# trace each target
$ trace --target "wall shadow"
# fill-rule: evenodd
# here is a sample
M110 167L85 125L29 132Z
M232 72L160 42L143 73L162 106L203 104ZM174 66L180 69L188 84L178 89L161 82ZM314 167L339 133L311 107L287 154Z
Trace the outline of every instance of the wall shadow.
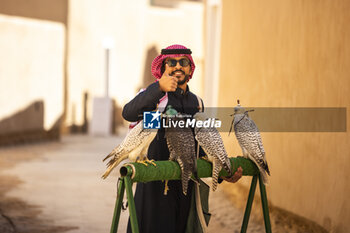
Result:
M35 19L44 20L61 23L65 26L64 51L64 63L63 70L64 74L62 82L63 82L63 112L61 120L64 122L66 117L68 102L68 72L67 70L69 34L68 20L69 8L69 0L49 0L51 1L43 0L0 0L0 14L12 16L16 16ZM61 131L65 131L64 124L60 124Z
M51 21L58 22L62 23L66 25L67 24L68 6L68 0L49 0L51 1L43 0L0 0L0 14L4 14L8 15L25 17Z
M60 129L62 122L63 115L60 116L49 130L44 130L44 103L41 99L37 101L35 101L25 108L4 119L0 121L0 146L18 144L25 143L48 140L59 140L60 136Z

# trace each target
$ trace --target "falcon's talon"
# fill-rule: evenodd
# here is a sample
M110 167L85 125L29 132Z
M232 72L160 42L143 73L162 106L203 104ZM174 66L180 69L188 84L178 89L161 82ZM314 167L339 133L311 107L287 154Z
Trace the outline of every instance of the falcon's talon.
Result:
M136 163L137 163L144 164L142 165L148 166L147 162L145 161L136 161Z
M148 166L150 164L156 167L158 165L155 164L155 160L151 159L153 160L150 160L146 158L147 159L134 161L137 163L140 163L146 166Z
M152 160L147 159L143 160L147 163L152 165L156 167L157 166L155 162L155 160L151 159Z

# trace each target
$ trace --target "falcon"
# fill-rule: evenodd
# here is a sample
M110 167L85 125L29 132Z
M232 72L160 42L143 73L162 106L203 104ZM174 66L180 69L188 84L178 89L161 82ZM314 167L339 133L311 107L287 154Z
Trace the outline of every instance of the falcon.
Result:
M242 150L243 157L247 158L253 161L257 166L259 170L264 183L264 184L268 184L268 178L267 174L270 175L268 164L265 156L265 152L259 130L258 129L254 121L249 117L248 112L240 104L238 99L237 101L238 105L234 109L234 117L232 122L230 132L232 129L232 124L233 124L235 135L240 146Z
M187 195L188 183L191 178L191 176L196 170L196 161L195 142L193 133L191 127L175 127L171 127L165 128L165 135L169 151L169 160L178 162L181 169L181 173L182 189L184 195ZM179 117L176 110L169 105L166 112L166 120L170 120L176 122L185 121L185 118ZM166 180L165 195L168 189Z
M111 171L123 160L128 159L133 162L139 162L145 164L147 167L148 163L155 165L155 163L147 158L148 147L155 137L157 133L157 131L153 129L144 129L143 124L143 120L142 120L130 130L124 139L121 144L114 148L112 152L106 157L102 160L104 161L110 158L107 164L107 169L102 176L103 179L107 178Z
M195 126L195 137L199 144L207 155L209 161L213 163L212 170L212 190L214 191L216 190L220 171L223 168L228 172L230 176L232 176L231 165L220 134L214 126L210 127L197 127L197 123ZM193 116L196 121L204 121L208 119L204 112L198 112Z

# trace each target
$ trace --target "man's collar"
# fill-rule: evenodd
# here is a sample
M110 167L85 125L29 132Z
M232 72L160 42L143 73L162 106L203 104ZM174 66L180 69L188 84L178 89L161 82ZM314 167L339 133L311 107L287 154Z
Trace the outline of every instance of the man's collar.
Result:
M187 95L189 92L189 87L190 86L186 85L186 91L185 91L181 88L177 87L176 91L175 92L176 94L181 95Z

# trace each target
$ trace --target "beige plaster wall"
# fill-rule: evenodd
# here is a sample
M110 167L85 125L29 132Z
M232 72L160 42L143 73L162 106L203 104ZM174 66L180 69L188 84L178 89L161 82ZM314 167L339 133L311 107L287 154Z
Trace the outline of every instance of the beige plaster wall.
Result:
M196 69L193 78L189 83L190 90L203 98L203 85L204 53L204 6L202 2L193 2L179 1L176 8L148 7L146 14L146 21L144 35L145 47L149 47L153 45L157 47L159 52L161 49L173 44L181 44L191 49L192 51L192 56L196 65Z
M103 2L92 0L75 0L69 2L69 15L68 26L69 30L68 63L68 105L67 124L69 125L73 123L82 124L83 118L83 96L84 92L88 92L89 96L88 106L88 115L90 120L92 109L92 98L104 96L106 92L105 64L105 40L109 41L110 53L110 86L109 91L110 97L118 99L119 104L132 96L135 88L135 84L139 79L141 70L139 68L142 64L141 56L143 51L141 46L142 36L141 31L142 15L141 10L145 3L136 4L137 1L120 1L108 0Z
M223 0L223 11L219 102L221 106L236 106L235 100L240 99L242 105L260 107L347 107L347 115L350 115L350 26L350 2L343 0L317 0L303 1L287 0L283 1L275 0L262 1L242 0ZM275 205L317 222L331 232L349 232L350 206L348 199L350 190L349 116L347 122L347 132L331 133L261 133L271 171L271 182L267 189L270 201ZM230 154L235 155L242 153L235 138L232 134L230 137L223 136ZM248 183L248 177L244 181Z
M122 106L127 102L132 99L142 86L148 49L156 46L158 54L162 48L171 44L178 43L184 44L192 49L196 62L195 78L190 83L191 89L197 93L201 91L201 65L203 58L202 50L203 22L203 3L181 2L174 8L150 6L149 1L132 0L128 1L116 0L107 0L102 2L91 0L75 0L69 2L68 38L69 42L68 49L68 95L67 124L83 124L83 92L89 92L88 111L88 118L91 119L92 97L105 96L105 54L104 41L110 41L110 66L109 91L110 97L116 100L118 104ZM149 72L151 67L147 67Z
M10 117L20 111L24 109L36 101L43 101L44 105L44 129L50 129L63 112L63 77L64 43L65 29L63 24L48 21L12 16L0 15L0 101L0 120ZM28 118L28 124L32 121Z

